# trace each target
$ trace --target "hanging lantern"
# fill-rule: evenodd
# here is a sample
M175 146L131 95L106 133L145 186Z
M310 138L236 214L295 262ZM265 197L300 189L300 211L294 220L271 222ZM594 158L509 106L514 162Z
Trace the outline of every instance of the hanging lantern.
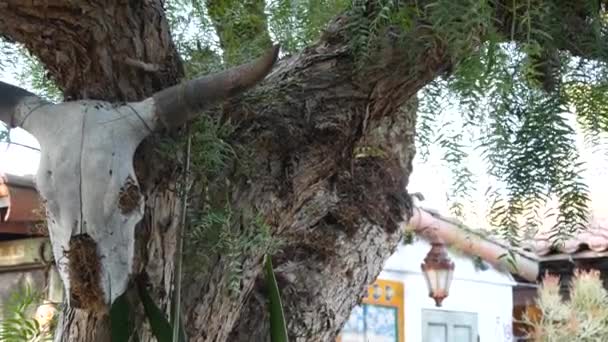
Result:
M437 307L441 307L441 304L444 298L448 296L454 270L454 263L449 258L443 243L433 242L431 245L431 249L425 258L423 263L421 264L421 268L426 280L429 291L429 296L434 299Z

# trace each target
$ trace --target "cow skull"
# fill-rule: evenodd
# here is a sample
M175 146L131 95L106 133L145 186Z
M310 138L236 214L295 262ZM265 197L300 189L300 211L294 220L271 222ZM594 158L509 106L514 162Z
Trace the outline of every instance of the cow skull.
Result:
M37 138L41 147L41 158L35 184L46 203L48 225L54 256L69 300L77 302L82 291L95 291L95 289L76 289L74 283L87 277L87 267L99 267L99 273L93 277L99 296L99 304L110 304L126 290L132 268L134 249L134 227L142 219L144 204L133 166L133 156L140 142L153 131L162 128L176 128L194 118L204 109L253 86L268 74L276 60L279 50L277 45L263 56L252 62L213 75L201 77L167 88L140 102L120 104L88 100L52 104L20 88L0 82L0 120L12 127L22 127ZM87 263L85 267L77 268L75 263ZM87 257L93 249L94 261ZM75 250L79 248L88 248L89 252Z

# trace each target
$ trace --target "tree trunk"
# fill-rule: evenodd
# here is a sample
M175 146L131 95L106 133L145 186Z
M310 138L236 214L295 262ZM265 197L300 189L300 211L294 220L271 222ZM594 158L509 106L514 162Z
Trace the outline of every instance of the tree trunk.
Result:
M374 69L358 69L349 43L347 25L352 18L345 14L333 21L319 41L299 54L282 61L259 87L225 104L218 115L237 123L230 142L247 148L252 157L246 173L237 164L223 173L225 180L213 184L208 193L221 193L236 213L235 229L244 233L252 229L250 224L257 217L261 217L273 236L282 241L281 248L272 258L286 308L290 335L293 341L329 341L334 339L368 284L375 280L384 262L397 246L401 227L410 216L410 203L406 188L414 152L415 105L403 106L417 91L449 66L440 44L435 44L415 55L396 49L388 39L376 56ZM160 1L130 2L88 0L77 2L49 2L45 5L8 0L0 4L0 31L14 41L21 42L43 62L68 99L91 98L119 101L140 99L177 81L182 75L182 68L169 34ZM260 272L264 248L247 248L236 257L242 269L234 292L234 280L226 270L235 262L234 255L210 255L215 263L200 273L187 275L188 281L184 284L183 313L188 334L191 341L263 341L268 339L265 290ZM164 162L155 150L156 136L141 145L134 163L146 198L146 214L137 229L137 258L133 272L140 279L145 279L157 304L166 309L170 299L176 227L179 223L179 201L176 197L177 168ZM57 341L101 341L109 339L107 314L67 308L63 315ZM153 339L137 305L134 322L140 342Z

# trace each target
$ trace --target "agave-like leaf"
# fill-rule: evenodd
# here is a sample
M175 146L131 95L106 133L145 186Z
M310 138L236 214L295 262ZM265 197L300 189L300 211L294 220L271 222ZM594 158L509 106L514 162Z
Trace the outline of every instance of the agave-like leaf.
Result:
M281 297L279 289L274 272L270 255L266 255L265 260L266 285L268 290L269 300L271 342L288 342L288 336L286 323L284 315Z
M159 342L171 342L172 338L173 330L172 326L162 310L156 305L145 286L141 285L138 290L144 309L144 310L149 322L153 333ZM180 342L186 342L185 333L183 326L180 329Z

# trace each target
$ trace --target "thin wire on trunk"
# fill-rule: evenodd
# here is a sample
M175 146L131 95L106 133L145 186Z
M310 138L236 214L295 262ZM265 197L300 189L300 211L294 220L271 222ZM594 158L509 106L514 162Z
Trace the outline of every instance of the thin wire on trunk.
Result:
M191 144L191 137L189 124L186 127L187 140L184 167L182 194L182 203L181 220L180 225L177 229L176 236L177 243L175 253L174 291L174 309L172 342L179 342L179 332L181 325L181 284L182 280L183 238L185 228L187 220L188 194L190 166Z

